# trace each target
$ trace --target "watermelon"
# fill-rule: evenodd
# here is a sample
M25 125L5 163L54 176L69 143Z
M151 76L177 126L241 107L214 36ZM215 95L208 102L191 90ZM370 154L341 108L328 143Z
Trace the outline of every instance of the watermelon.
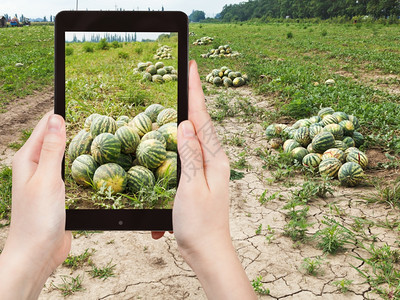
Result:
M154 175L150 170L145 167L136 165L131 168L127 173L128 180L127 187L131 192L135 193L139 192L142 188L145 188L150 187L150 188L154 187L155 183L155 179Z
M352 138L348 136L346 136L345 138L344 136L343 142L346 146L346 149L350 147L355 147L355 143L353 139L354 138Z
M309 135L312 140L316 135L324 130L324 127L316 124L312 124L309 129Z
M322 121L325 126L331 124L338 124L339 122L337 118L335 116L331 115L325 115L322 120Z
M341 150L344 151L349 147L344 142L339 140L335 140L334 146L331 148L336 148Z
M309 118L309 121L313 124L317 123L323 120L322 119L320 116L311 116L313 117Z
M356 151L356 152L360 151L358 148L354 147L350 147L345 150L345 154L347 155L351 152Z
M364 173L362 167L358 164L354 162L348 162L344 164L343 164L339 170L338 173L338 178L341 184L345 186L356 186L364 177Z
M278 135L281 135L288 126L285 124L275 124L276 130Z
M275 137L278 137L279 135L277 131L276 124L272 124L268 126L267 127L265 131L265 134L268 140Z
M141 142L137 148L136 152L136 156L140 164L141 165L146 167L152 169L159 167L166 158L166 150L163 144L159 140L151 139Z
M316 135L312 141L312 146L315 151L319 153L322 153L329 149L333 147L335 143L335 140L333 134L329 132L324 131Z
M342 150L336 148L332 148L325 151L322 156L322 160L324 160L330 158L336 158L343 163L345 162L346 155L345 154Z
M149 106L148 106L144 112L151 120L152 122L156 122L158 114L163 110L165 109L165 107L159 104L153 104Z
M78 132L78 133L72 140L69 145L68 150L68 155L71 162L75 160L78 156L85 154L90 154L90 150L93 139L90 134L90 133L85 130L82 130Z
M109 133L114 134L117 129L117 125L114 119L110 117L106 116L100 116L96 118L95 118L91 124L90 129L91 136L94 138L100 134L103 133Z
M346 159L347 162L354 162L358 164L364 169L366 168L368 164L368 159L364 152L358 151L352 151L347 154Z
M303 158L308 154L308 151L303 147L298 147L296 148L295 148L290 152L293 159L299 161L297 162L302 163Z
M311 141L311 139L309 133L309 128L305 127L301 127L297 129L294 134L294 138L297 142L301 144L301 146L306 147Z
M148 132L152 130L152 122L150 118L144 113L140 113L132 119L128 125L129 126L134 128L137 132L139 136L140 137L141 137Z
M292 151L293 149L301 146L300 143L299 143L293 139L289 139L285 141L283 145L283 149L285 153L288 153Z
M120 154L121 150L121 143L117 137L110 133L102 133L97 136L93 141L91 147L91 153L96 162L101 165L106 163L115 162L118 158Z
M347 120L344 120L339 123L339 124L343 129L344 135L348 136L352 136L354 131L354 125L351 121Z
M358 147L362 146L364 143L364 136L360 133L356 131L354 131L352 137L355 143L355 146Z
M107 188L111 186L113 193L119 193L124 191L127 185L127 174L122 167L115 163L106 163L108 164L101 165L95 172L93 177L93 181L95 188L100 189L104 184Z
M318 112L318 116L321 118L322 118L326 115L330 115L334 113L334 110L330 107L325 107L327 108L323 108Z
M128 171L133 165L133 161L132 156L128 154L121 153L115 162L115 163L119 165L126 171Z
M168 123L176 123L177 121L177 112L175 109L171 108L167 108L163 110L158 114L157 119L156 121L159 126L161 126Z
M346 113L342 112L335 112L331 115L335 116L338 120L340 122L344 120L348 120L348 115Z
M118 117L116 121L122 121L126 123L129 123L130 119L129 117L125 115L122 115Z
M158 130L163 136L166 142L166 150L171 151L177 151L177 123L167 123L159 128Z
M309 119L300 119L291 126L295 129L297 129L301 127L308 127L312 124Z
M304 157L302 161L303 166L308 167L314 169L318 167L321 161L321 159L319 155L315 153L310 153L305 156Z
M123 126L127 126L125 125L129 124L124 121L118 120L116 121L117 129Z
M315 153L315 151L312 146L312 143L311 143L306 147L308 148L306 148L309 153Z
M71 174L76 183L86 186L92 186L93 176L98 166L93 157L87 154L84 154L77 157L72 164L71 169Z
M92 125L93 120L102 115L99 115L101 114L95 113L93 114L92 114L88 117L86 119L84 125L84 129L86 129L86 131L90 131L91 123Z
M343 138L343 133L344 135L343 128L338 124L329 124L324 127L324 131L326 131L332 133L336 141L337 140L342 140Z
M271 148L276 149L278 149L283 143L282 139L278 138L274 138L270 140L269 143L271 146Z
M157 180L167 180L167 183L172 186L176 186L177 182L177 154L174 152L168 151L166 155L166 158L164 162L156 169L155 174Z
M135 153L137 147L140 142L140 138L136 131L131 127L129 126L123 126L117 130L115 134L116 138L117 137L121 144L121 152L126 154L131 153Z
M141 142L146 141L144 140L154 139L159 140L164 146L164 147L168 146L166 145L166 141L163 135L158 131L151 131L147 133L142 137Z
M348 120L352 122L354 126L355 131L356 130L360 128L360 125L358 120L357 117L353 116L354 115L349 115L348 118Z
M295 136L293 136L295 131L297 131L290 126L286 126L282 131L282 132L281 136L287 138L291 139Z
M336 177L339 170L342 165L342 163L336 158L328 158L326 159L321 161L321 162L319 166L319 173L323 176L335 178Z

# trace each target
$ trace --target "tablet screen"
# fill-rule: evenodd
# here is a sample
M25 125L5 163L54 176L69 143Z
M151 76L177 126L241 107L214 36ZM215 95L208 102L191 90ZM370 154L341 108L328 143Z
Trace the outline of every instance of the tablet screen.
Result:
M177 186L177 140L178 56L178 32L99 32L67 31L65 35L65 116L67 132L67 141L65 159L65 171L66 205L67 209L171 209Z

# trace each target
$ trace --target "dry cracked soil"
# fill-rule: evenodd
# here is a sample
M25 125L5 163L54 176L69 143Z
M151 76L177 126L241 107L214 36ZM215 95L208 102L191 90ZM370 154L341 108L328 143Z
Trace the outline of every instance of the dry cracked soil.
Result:
M258 148L266 149L270 147L263 135L262 122L257 116L226 117L220 122L215 122L216 129L231 162L235 162L245 154L247 165L243 171L245 177L230 182L230 195L231 199L230 220L232 240L250 281L262 275L261 283L270 290L270 295L258 295L263 299L352 299L380 299L352 265L363 269L363 263L356 257L365 257L368 253L359 247L346 245L344 250L335 255L324 255L313 240L303 243L295 243L284 234L284 227L287 222L287 216L283 206L293 190L303 183L303 176L289 178L291 185L273 181L271 172L263 168L264 163L258 154ZM80 255L87 249L93 252L91 260L97 266L115 265L114 271L115 275L104 280L91 277L91 266L86 264L74 271L61 265L48 279L39 299L63 299L59 288L65 278L81 276L83 290L74 292L68 299L207 299L195 275L179 254L174 236L167 233L162 239L154 241L148 232L81 232L74 234L71 254ZM321 222L325 216L334 217L350 227L354 224L354 220L370 220L375 224L379 222L393 222L398 219L398 211L383 204L370 204L365 200L366 196L375 192L371 187L344 188L335 186L333 194L324 199L320 198L311 201L308 220L313 224L309 231L309 236L324 226ZM12 142L18 140L21 130L32 128L43 115L52 108L53 93L49 90L17 101L9 106L6 113L0 114L0 163L10 165L14 151L7 146ZM209 111L216 111L216 99L221 96L226 97L231 105L245 99L249 105L268 111L274 109L271 100L253 93L249 88L232 90L210 91L206 97ZM388 244L398 250L399 233L364 221L362 231L367 235L376 235L376 245ZM308 275L301 266L304 258L323 257L320 270L316 276ZM332 283L343 279L353 280L347 293L343 293ZM4 246L9 227L0 228L0 249ZM369 176L399 177L396 172L375 173L371 172ZM241 147L229 142L236 137L243 139ZM263 193L270 200L261 205L259 200ZM384 157L378 150L373 150L378 159Z

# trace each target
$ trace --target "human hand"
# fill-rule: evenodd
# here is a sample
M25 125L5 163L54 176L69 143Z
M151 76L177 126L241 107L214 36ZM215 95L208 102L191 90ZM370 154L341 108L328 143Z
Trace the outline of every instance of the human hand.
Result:
M29 299L37 298L45 282L52 272L66 259L71 247L71 233L65 231L65 190L64 183L61 177L61 169L66 140L65 123L62 117L48 112L38 124L25 144L15 155L13 159L13 167L12 206L10 230L6 243L0 258L0 294L3 299Z

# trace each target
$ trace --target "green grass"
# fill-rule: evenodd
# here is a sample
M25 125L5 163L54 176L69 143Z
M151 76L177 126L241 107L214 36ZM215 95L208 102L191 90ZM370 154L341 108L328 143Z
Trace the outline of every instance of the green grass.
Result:
M115 264L113 265L111 265L111 261L101 268L94 265L92 265L92 269L90 272L91 276L94 278L99 278L105 280L110 277L114 277L115 275L114 271L116 266Z
M21 136L19 141L18 142L14 142L10 144L9 143L9 147L15 150L19 150L25 143L28 139L32 133L33 131L33 129L22 130L22 136Z
M52 287L56 289L57 290L59 290L64 297L67 296L71 295L78 291L83 291L84 289L82 286L82 282L83 278L79 275L75 276L77 277L69 276L61 276L62 282L62 283L58 285L52 284Z
M253 279L251 283L254 290L257 294L262 295L268 295L270 294L270 290L267 288L265 288L262 282L263 278L262 276L259 276L255 278L257 279Z
M76 270L86 264L91 265L92 265L91 257L94 253L94 249L93 248L90 252L89 249L85 249L85 250L82 254L76 255L69 254L65 261L63 262L63 266L65 266L71 268L72 270Z
M12 169L6 166L4 166L0 168L0 219L9 219L11 210L12 190Z
M29 27L0 28L0 46L1 50L0 63L0 112L3 112L5 105L14 99L24 97L36 90L41 90L44 86L48 86L52 84L54 76L54 26L31 26ZM19 62L22 66L16 67Z
M322 273L322 269L321 267L323 260L322 258L318 257L314 258L304 258L304 259L301 265L301 268L305 270L307 274L314 276L316 276Z

